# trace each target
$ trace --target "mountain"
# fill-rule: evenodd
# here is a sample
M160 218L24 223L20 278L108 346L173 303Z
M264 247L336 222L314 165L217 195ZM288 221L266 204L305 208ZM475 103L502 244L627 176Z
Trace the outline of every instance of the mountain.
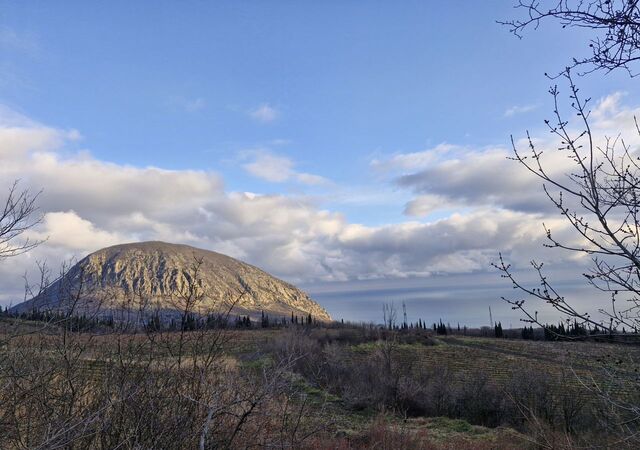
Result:
M183 309L188 302L195 312L203 314L225 311L233 306L231 314L247 314L257 318L263 311L273 317L288 317L292 314L306 316L310 313L316 320L331 321L330 315L304 292L292 285L276 278L258 268L222 254L189 246L155 241L118 245L102 249L85 257L37 296L14 307L14 311L19 312L45 308L55 310L73 305L75 311L83 313L96 311L151 310L169 312Z

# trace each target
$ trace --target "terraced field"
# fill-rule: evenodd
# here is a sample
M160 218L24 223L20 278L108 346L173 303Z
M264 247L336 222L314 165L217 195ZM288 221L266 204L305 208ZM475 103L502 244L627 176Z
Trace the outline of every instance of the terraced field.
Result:
M577 385L594 377L597 381L606 382L602 377L604 366L608 367L615 366L615 370L626 375L631 379L636 379L640 359L640 346L586 342L553 342L499 339L455 336L433 338L436 345L399 345L397 350L400 356L406 363L420 368L439 367L460 375L475 375L483 373L489 376L491 381L502 386L517 373L526 370L536 373L544 372L559 377L563 376L563 382ZM363 344L352 348L356 357L365 355L375 348L375 344Z
M601 372L603 364L615 365L617 370L631 375L636 373L640 356L640 346L586 342L554 342L499 339L459 336L433 337L429 341L435 345L410 344L397 344L396 349L398 357L408 365L418 368L439 367L458 374L486 372L495 383L500 384L510 379L516 372L527 369L558 374L562 372L588 377ZM271 342L283 333L282 329L226 330L222 346L224 354L245 359L256 353L264 352ZM96 371L107 363L109 351L115 345L116 337L112 334L87 334L85 338L88 344L83 357L89 370ZM52 352L58 343L55 329L51 329L49 335L38 334L36 338L29 334L17 338L25 348L36 344L40 350L50 347ZM365 357L379 345L375 342L349 346L355 359ZM143 333L124 336L127 346L143 348L148 344L148 337ZM9 331L6 324L0 328L0 338ZM169 339L177 340L177 333L173 333L174 337ZM22 325L29 332L33 330ZM165 357L170 357L167 349Z
M341 349L336 355L357 367L359 362L369 362L367 370L376 372L376 366L371 366L371 356L392 345L394 363L409 369L403 376L428 373L447 378L457 387L481 377L500 392L507 390L511 382L526 373L534 379L546 377L554 386L566 391L570 388L581 396L590 395L583 385L595 380L606 389L628 398L639 395L633 383L612 386L603 374L603 364L615 368L633 381L640 361L640 346L582 342L547 342L453 336L409 335L397 334L390 340L377 340L385 334L375 330L346 334L354 339L334 340L339 330L299 328L272 329L225 330L219 350L226 361L239 371L261 369L277 359L278 342L287 341L295 347L308 338L316 347L300 347L291 354L319 361L327 357L322 364L331 363L332 349L323 346L329 341ZM80 356L73 361L73 367L69 368L100 382L124 367L133 379L141 378L147 371L173 371L176 366L174 358L180 332L119 334L106 330L101 332L74 335L74 345L82 349ZM291 375L297 382L305 404L312 414L306 426L313 428L318 420L337 436L357 436L367 431L380 417L380 409L372 407L354 408L348 397L302 373L292 370ZM514 430L473 426L463 420L426 417L402 418L397 415L387 415L390 426L414 433L429 431L431 437L442 436L443 442L451 437L487 441L505 439L506 433L516 439ZM32 348L44 364L61 369L60 351L61 338L58 330L52 327L42 334L31 324L22 324L21 329L25 334L11 340L11 347L27 355ZM185 362L193 355L207 352L206 343L221 336L215 331L187 335L188 349L183 352ZM11 333L11 328L5 323L0 329L0 340ZM425 378L415 377L416 382L423 383Z

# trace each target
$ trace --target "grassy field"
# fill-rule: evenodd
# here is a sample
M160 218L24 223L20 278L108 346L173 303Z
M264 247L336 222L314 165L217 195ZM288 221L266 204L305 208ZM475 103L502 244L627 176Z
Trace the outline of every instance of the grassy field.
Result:
M0 323L0 396L0 448L108 448L116 442L127 448L182 448L153 432L161 426L197 447L204 438L205 448L243 448L255 445L291 448L462 448L587 448L594 443L612 446L621 431L603 425L596 416L606 411L590 386L593 382L617 398L636 402L637 384L633 383L640 347L607 343L530 341L457 336L434 336L429 332L397 332L368 327L339 328L304 327L152 332L103 329L75 333L61 325L3 319ZM602 370L613 365L618 373L629 375L628 382L612 382ZM150 428L137 428L142 419Z

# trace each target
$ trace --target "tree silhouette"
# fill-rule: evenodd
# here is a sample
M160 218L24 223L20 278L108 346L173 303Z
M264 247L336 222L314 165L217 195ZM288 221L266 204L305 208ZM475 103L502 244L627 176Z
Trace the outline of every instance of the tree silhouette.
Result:
M498 22L507 26L514 35L522 37L525 30L530 28L537 29L542 21L556 21L564 28L590 29L595 33L588 41L588 56L572 58L571 67L583 67L585 73L601 70L608 72L620 68L627 70L631 76L635 76L634 65L640 58L640 10L637 0L525 0L519 0L516 8L525 12L524 17Z

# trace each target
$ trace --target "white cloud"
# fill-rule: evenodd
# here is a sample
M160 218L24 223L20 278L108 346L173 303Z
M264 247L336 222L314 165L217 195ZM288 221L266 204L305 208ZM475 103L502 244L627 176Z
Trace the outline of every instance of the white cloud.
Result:
M61 247L65 249L84 251L88 248L103 247L112 246L127 239L116 232L108 232L97 228L93 223L80 217L73 210L64 212L49 212L44 215L43 220L43 224L37 229L27 233L29 237L36 241L41 240L46 240L46 245L50 246Z
M272 154L263 150L249 152L254 154L253 161L243 165L243 168L253 176L272 182L283 182L289 180L293 173L293 163L289 158Z
M523 212L551 214L557 210L544 194L541 181L513 159L513 150L507 147L489 147L483 148L459 147L443 144L433 148L418 152L394 154L385 159L375 159L371 164L387 175L395 176L394 182L398 187L410 190L417 196L405 205L405 214L412 216L427 216L440 209L491 207ZM599 100L595 105L590 116L594 146L605 149L609 138L622 138L627 145L635 146L640 145L640 137L636 131L635 117L640 115L640 108L632 109L621 104L623 93L615 93ZM575 163L570 153L556 150L560 145L559 140L546 132L543 138L534 136L533 140L538 150L544 150L540 160L548 175L555 179L569 181L567 176L575 170ZM522 138L515 144L524 157L527 153L529 143ZM578 136L582 130L580 120L569 123L573 136ZM561 113L571 117L576 113L567 107ZM586 144L584 135L577 144ZM552 193L555 187L547 186ZM573 201L565 197L565 202Z
M136 167L99 160L88 153L72 153L66 143L78 138L80 133L49 127L0 109L0 188L20 177L22 186L44 191L39 203L46 220L32 232L34 237L49 237L49 241L31 253L0 264L0 281L7 291L17 293L22 289L21 273L34 268L34 259L48 258L52 264L72 255L80 257L105 245L141 240L161 240L184 243L219 251L244 260L290 281L371 279L425 276L438 272L457 273L488 270L499 249L518 265L525 265L538 254L570 262L566 253L545 251L540 245L544 238L541 221L552 227L558 238L573 239L568 227L554 211L552 215L536 179L507 157L511 153L506 147L475 149L444 144L421 152L392 155L373 164L377 169L395 178L395 185L416 195L405 207L407 214L422 216L444 209L453 210L435 220L407 221L375 227L349 222L341 213L320 209L313 199L302 195L271 195L227 191L219 173L195 170L169 170L153 167ZM273 182L295 181L314 184L321 181L318 176L297 171L292 159L263 150L244 153L246 171ZM626 132L636 110L611 105L603 101L600 116L595 115L597 133L608 129L613 116ZM544 156L560 177L568 168L566 156L552 151ZM390 196L391 188L381 188L380 197ZM540 141L540 145L553 148L553 141Z
M512 154L505 148L491 148L482 150L468 150L451 158L438 160L421 170L402 175L395 180L398 186L410 189L420 196L405 208L408 213L414 215L432 211L436 207L441 207L449 204L475 207L480 206L492 206L527 212L537 212L550 209L550 205L541 189L540 182L517 163L508 159ZM570 163L564 155L550 154L548 158L554 160L554 172L561 176Z
M322 176L306 173L298 173L294 176L299 182L308 185L323 185L328 184L328 180Z
M279 118L280 114L278 110L270 105L265 103L255 108L251 109L248 113L251 118L262 123L269 123L273 122Z
M624 107L621 105L621 101L624 96L626 96L626 93L618 91L604 97L597 102L595 108L592 112L591 116L599 122L606 119L615 117L619 113L624 111Z
M317 185L328 184L328 180L323 177L312 174L298 172L294 170L294 162L289 158L285 156L275 154L266 149L257 149L255 150L248 150L241 152L240 157L243 159L250 159L250 162L246 163L242 166L247 172L256 177L270 182L281 183L293 180L306 185Z
M516 115L524 114L535 110L540 106L536 104L529 104L527 105L515 105L505 110L504 117L512 117Z
M395 172L414 171L428 166L440 160L446 155L455 154L463 150L463 147L458 146L445 143L442 143L432 148L421 151L406 153L397 153L388 158L382 159L377 158L372 160L370 165L374 170L385 173L390 172Z
M436 211L460 205L452 204L447 197L439 195L425 194L424 195L420 195L407 203L404 210L404 214L411 216L427 216Z

